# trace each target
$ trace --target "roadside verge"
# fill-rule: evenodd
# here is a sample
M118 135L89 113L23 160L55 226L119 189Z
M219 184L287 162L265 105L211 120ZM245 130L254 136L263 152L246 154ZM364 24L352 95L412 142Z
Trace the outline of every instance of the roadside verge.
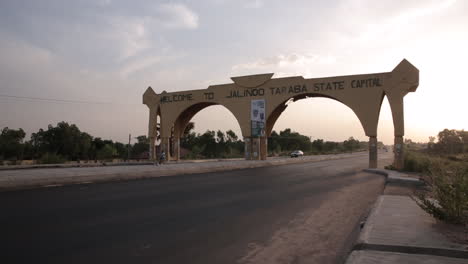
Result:
M460 263L468 263L468 249L467 245L459 244L451 241L435 228L436 220L419 207L411 197L399 195L381 195L377 200L360 234L356 245L346 261L347 264L366 263ZM394 184L423 185L419 179L411 178L397 172L384 170L364 170L366 171L387 176L387 184Z

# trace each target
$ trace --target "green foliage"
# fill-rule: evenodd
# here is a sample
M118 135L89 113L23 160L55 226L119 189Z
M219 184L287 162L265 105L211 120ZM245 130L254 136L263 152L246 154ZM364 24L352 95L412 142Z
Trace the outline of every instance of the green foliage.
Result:
M276 131L272 131L271 135L268 139L268 151L274 155L289 155L290 152L298 149L303 151L307 154L321 154L336 153L357 151L367 149L368 145L368 142L361 142L351 137L343 142L324 141L323 139L317 139L311 142L310 137L291 131L291 129L285 129L278 134Z
M438 142L433 144L433 140L428 144L428 148L433 152L447 154L456 154L466 152L468 152L468 131L460 130L454 130L444 129L443 131L439 132L438 137Z
M71 125L65 122L59 122L56 127L49 125L47 130L40 129L38 132L31 135L31 141L34 153L33 156L39 156L44 153L54 153L69 160L83 159L87 159L92 137L89 135L80 131L77 126L73 124Z
M418 196L419 200L418 203L420 207L438 219L457 224L468 224L468 166L457 163L444 163L439 161L432 164L426 181L429 187L430 192L421 192Z
M279 134L275 131L273 131L268 139L268 144L269 152L272 152L277 149L281 149L283 151L302 150L306 153L312 149L312 144L309 137L292 131L289 128L279 132Z
M431 163L432 158L427 154L419 152L407 150L404 154L404 161L403 170L409 172L417 172L424 173L429 171Z
M0 136L0 160L10 160L10 164L16 160L29 159L36 159L38 163L62 163L67 160L94 160L103 159L107 160L115 158L127 159L127 145L109 140L104 140L98 137L94 138L87 133L81 132L76 125L63 122L59 122L57 126L49 125L46 130L40 128L38 132L32 133L30 141L24 142L25 132L21 129L15 130L5 127ZM139 136L136 144L136 152L148 152L149 146L146 136Z
M23 140L25 136L25 132L21 128L17 130L13 129L8 129L10 128L6 127L2 129L0 136L0 159L11 160L23 160L23 153L24 147Z
M349 151L352 152L359 149L360 147L360 142L352 137L348 138L350 139L344 141L343 144L343 148L344 146L345 151Z
M136 137L137 141L133 146L131 152L131 154L132 158L136 159L140 159L147 158L149 150L149 139L144 135Z
M97 152L97 156L99 160L113 160L111 159L117 156L117 151L113 145L114 144L106 144Z
M244 146L244 142L240 141L235 133L231 130L229 130L225 133L219 130L217 132L209 130L202 134L197 134L191 131L194 129L193 123L189 123L184 132L184 136L181 140L181 147L190 150L190 153L182 158L188 159L211 158L236 158L243 157Z
M45 153L45 154L41 156L41 157L38 161L39 164L60 164L65 163L66 159L63 157L57 154L53 153Z
M405 146L404 171L423 173L423 177L427 185L427 191L419 192L417 202L420 207L433 216L438 219L452 223L468 225L468 165L466 155L468 144L468 133L462 130L453 130L445 129L438 134L438 143L435 142L435 137L430 137L426 149L421 149L422 144L416 144L409 140L405 140Z

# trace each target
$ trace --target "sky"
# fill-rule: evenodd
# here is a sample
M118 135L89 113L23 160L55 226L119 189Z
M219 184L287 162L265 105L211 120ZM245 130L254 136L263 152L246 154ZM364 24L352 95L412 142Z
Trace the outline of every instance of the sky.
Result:
M125 142L128 137L147 134L148 120L148 108L142 104L142 94L150 85L157 93L207 88L211 84L231 83L230 77L273 72L275 77L302 75L306 78L369 73L390 72L404 57L420 70L420 85L415 93L409 93L405 98L405 137L422 143L445 128L454 129L468 129L467 106L468 101L467 68L468 54L468 1L457 0L341 0L337 1L225 0L197 0L165 1L143 0L126 1L108 0L44 0L40 1L2 0L0 4L0 127L23 128L28 134L62 121L72 123L94 136ZM333 100L322 98L310 98L290 104L274 126L276 131L288 128L314 138L342 141L352 136L361 140L368 140L357 118L349 108ZM231 129L240 134L240 129L233 115L222 106L211 106L199 112L193 119L196 131L202 133L208 129L225 131ZM393 125L388 102L384 100L379 120L378 139L387 144L393 144Z

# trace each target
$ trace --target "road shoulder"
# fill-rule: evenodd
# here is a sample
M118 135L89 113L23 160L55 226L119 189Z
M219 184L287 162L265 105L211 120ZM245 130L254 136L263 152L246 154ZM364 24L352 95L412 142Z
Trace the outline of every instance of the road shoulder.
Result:
M364 263L466 263L468 258L468 246L450 240L437 229L437 221L431 216L421 209L409 195L391 195L399 186L403 185L416 187L421 185L418 179L413 178L394 172L389 173L384 170L365 170L387 176L387 188L394 188L386 194L381 195L376 202L360 234L356 245L347 260L347 264Z

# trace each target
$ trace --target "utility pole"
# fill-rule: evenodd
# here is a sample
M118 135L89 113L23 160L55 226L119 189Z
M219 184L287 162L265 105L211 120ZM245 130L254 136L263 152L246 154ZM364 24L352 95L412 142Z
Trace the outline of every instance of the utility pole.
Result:
M127 160L129 163L130 159L130 150L131 138L131 134L129 134L129 139L127 149Z

